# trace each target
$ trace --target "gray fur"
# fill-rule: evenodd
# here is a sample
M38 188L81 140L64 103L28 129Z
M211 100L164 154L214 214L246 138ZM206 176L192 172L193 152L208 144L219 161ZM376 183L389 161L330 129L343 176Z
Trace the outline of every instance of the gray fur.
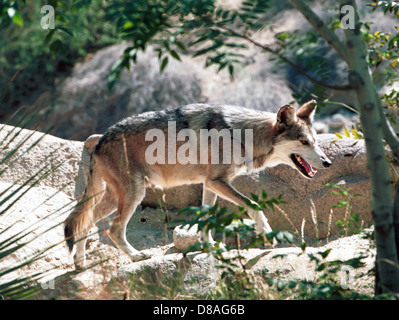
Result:
M97 135L88 139L86 144L93 150L90 174L86 191L82 199L90 199L76 207L66 222L65 233L71 243L71 239L84 238L97 221L107 216L117 209L113 223L108 233L115 244L135 261L148 258L148 253L136 251L126 240L125 228L136 207L145 196L145 188L151 185L158 185L164 188L185 184L202 183L204 187L203 204L212 205L219 196L247 209L249 214L256 222L257 232L264 234L272 231L263 212L254 210L247 205L247 201L251 201L232 186L231 182L237 175L245 173L249 170L257 170L280 164L286 164L296 169L307 178L312 178L315 172L312 167L320 168L332 164L318 147L315 133L311 126L315 105L314 100L302 105L297 112L289 105L283 106L277 114L252 110L234 106L220 105L194 104L136 115L122 120L109 128L101 138ZM236 129L241 130L241 143L238 147L242 156L246 154L245 130L250 129L253 134L252 148L253 156L249 164L223 163L221 155L224 147L222 141L219 142L219 162L215 164L209 163L172 163L169 159L163 164L157 163L151 164L146 161L145 153L152 143L146 140L146 133L153 129L160 129L167 137L169 121L176 121L176 131L184 129L192 129L198 137L201 129L215 129L219 132L226 128L231 134ZM84 265L84 240L77 247L75 263L78 267ZM213 242L212 238L208 235L203 235L204 239ZM178 148L187 141L175 142ZM200 153L200 145L197 140L196 150ZM307 165L300 165L296 159ZM208 152L212 148L208 143ZM93 144L98 140L97 146Z

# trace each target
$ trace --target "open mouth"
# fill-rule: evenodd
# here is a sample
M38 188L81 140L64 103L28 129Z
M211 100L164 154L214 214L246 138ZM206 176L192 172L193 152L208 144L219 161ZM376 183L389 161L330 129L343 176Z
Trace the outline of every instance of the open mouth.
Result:
M299 171L306 177L309 178L313 178L317 170L313 169L311 165L304 160L303 158L296 154L291 154L291 159L296 166Z

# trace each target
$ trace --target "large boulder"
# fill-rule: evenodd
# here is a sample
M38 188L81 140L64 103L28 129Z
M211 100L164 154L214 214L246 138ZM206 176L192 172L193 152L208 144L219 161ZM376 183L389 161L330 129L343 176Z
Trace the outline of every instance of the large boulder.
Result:
M364 140L355 140L350 138L338 139L335 135L329 134L318 135L318 142L320 147L332 161L333 165L325 170L319 170L313 179L309 180L304 178L295 170L287 166L283 165L267 169L254 179L243 177L238 178L233 184L247 195L251 192L259 195L261 190L266 190L270 197L276 197L281 194L283 199L287 203L279 205L279 209L265 211L273 229L291 229L301 230L303 221L305 219L304 236L325 238L328 234L333 235L342 230L337 227L337 220L348 221L351 215L358 214L359 224L366 226L372 224L371 207L371 187L366 162L366 152ZM331 183L345 189L350 188L349 194L355 196L350 198L341 194L335 194L331 191L338 191L338 189L326 186ZM340 200L350 202L350 206L335 208Z
M48 134L1 124L0 129L0 141L2 141L0 148L0 158L4 159L0 166L1 170L0 181L8 183L23 184L29 180L32 179L36 186L47 186L63 192L72 198L76 198L83 192L85 183L86 170L89 162L89 156L87 152L84 148L83 142L64 140Z
M371 207L371 188L366 163L366 153L364 140L356 140L349 138L337 139L336 135L328 134L318 135L318 142L320 147L332 161L333 165L327 169L318 171L314 178L310 180L306 179L295 170L285 165L280 165L273 168L268 168L257 175L247 176L240 176L233 181L233 185L240 191L248 196L252 193L259 195L265 189L270 197L276 197L281 194L283 199L286 203L279 205L275 210L264 210L272 228L304 232L304 236L324 238L328 235L334 235L343 230L338 228L337 221L349 221L350 217L358 216L360 225L366 226L372 224ZM154 207L162 198L164 208L175 209L190 205L200 205L201 201L200 195L203 187L199 185L190 185L165 191L153 190L147 194L143 204ZM335 194L331 191L338 191L337 188L328 187L327 184L332 184L349 191L350 198L340 194ZM235 210L234 205L227 201L218 198L219 205ZM349 202L348 206L336 208L340 200Z
M0 208L0 243L22 232L27 235L11 246L29 242L0 261L0 270L8 270L43 252L43 256L35 262L19 268L1 277L0 284L43 272L40 285L46 289L40 297L46 299L62 296L68 298L108 298L114 284L120 284L133 278L147 281L160 279L167 284L178 279L189 294L202 296L217 285L220 275L215 266L220 263L205 254L190 254L185 257L173 247L173 219L178 218L175 210L166 210L166 205L177 209L182 203L191 204L200 202L201 194L198 186L189 186L181 189L176 202L167 189L165 195L168 201L161 209L149 197L145 200L155 208L141 205L128 225L127 239L135 248L152 250L153 258L135 263L113 246L103 230L108 227L109 219L99 222L90 235L87 245L87 259L89 264L95 266L80 274L67 277L67 272L73 270L73 262L63 241L63 222L75 203L74 198L80 196L85 185L85 174L88 167L89 157L82 142L70 141L28 130L23 130L5 125L0 132L0 138L3 142L0 158L8 160L1 165L0 190L3 199L7 199ZM305 180L290 168L281 166L262 172L258 178L240 177L234 184L245 193L256 192L266 186L271 197L281 193L288 203L280 206L286 213L286 217L277 211L266 213L273 227L292 228L287 218L298 228L302 220L306 218L306 225L310 225L309 230L305 228L305 236L314 232L310 216L310 198L314 203L317 213L319 236L324 236L322 226L326 221L332 205L339 199L324 185L328 182L352 188L351 192L361 193L362 197L354 197L352 210L357 212L366 223L371 223L369 185L365 161L364 142L350 139L335 140L333 136L323 135L319 137L321 146L333 162L333 167L319 172L313 180ZM251 268L257 274L272 273L289 263L294 275L307 279L312 272L312 261L296 259L300 251L292 248L280 248L269 250L254 249L243 253L247 262L251 261ZM358 254L358 243L365 242L359 237L355 240L340 241L338 253L349 252L344 258L351 258ZM41 179L34 179L25 185L21 185L38 172L43 175ZM288 260L272 259L274 255L286 256ZM312 254L320 249L309 249ZM334 217L340 213L334 208ZM328 246L336 248L332 241ZM331 234L338 230L331 228ZM368 268L373 265L370 259ZM353 247L350 252L345 249Z
M59 85L53 113L59 116L62 120L57 124L55 135L63 138L83 140L93 133L103 133L112 124L125 117L147 111L162 109L169 106L175 106L198 102L224 103L238 105L261 110L275 111L282 105L291 100L291 92L280 73L272 70L274 64L263 56L250 64L244 71L236 70L236 81L231 81L226 73L217 74L215 68L204 69L205 59L181 55L181 62L170 58L167 68L161 73L159 69L158 55L151 46L145 51L138 54L137 63L130 66L130 71L124 70L113 90L109 91L107 84L107 78L114 63L123 55L123 51L128 47L129 43L120 43L100 50L92 55L88 55L82 63L76 64L71 75Z
M177 252L169 241L166 245L161 237L153 237L150 249L154 256L150 259L133 263L105 237L99 224L90 236L86 247L89 269L75 275L71 259L63 239L62 222L75 202L71 202L68 196L54 189L42 186L29 188L0 182L0 192L7 196L12 192L17 191L12 201L23 192L24 196L14 203L0 219L0 242L6 241L21 232L27 235L14 245L28 243L0 260L0 272L8 270L24 263L42 252L41 258L0 277L0 285L30 276L37 277L43 291L35 298L44 299L103 299L128 298L132 299L145 298L156 299L165 298L174 299L179 292L183 292L186 297L206 297L219 283L223 269L218 268L221 262L205 253L194 252L186 255ZM287 280L292 278L310 281L317 281L317 274L312 260L298 248L289 247L265 250L255 249L227 252L224 257L232 259L240 254L242 262L248 271L262 278L281 277ZM345 260L368 254L366 265L360 270L349 270L352 284L372 288L372 278L356 280L355 274L366 273L374 266L373 249L370 256L369 241L358 235L347 238L342 238L331 242L320 248L307 247L306 252L314 255L327 249L333 249L328 260ZM142 233L135 232L137 226L129 226L128 240L138 247L143 244ZM151 230L147 229L147 236L152 237ZM4 210L9 204L5 203L0 210Z
M71 268L67 246L62 242L63 224L71 209L75 203L64 193L46 186L30 187L0 182L0 189L2 200L11 197L0 206L0 243L2 243L1 253L6 255L0 262L0 272L23 264L30 259L35 259L39 256L43 257L31 263L27 266L5 274L0 277L0 285L19 277L24 277L43 272L43 282L61 275ZM13 252L14 247L19 249ZM6 254L9 249L11 254ZM14 244L13 240L18 240Z
M365 226L372 223L370 199L371 192L366 163L366 154L364 141L347 138L339 139L329 133L318 136L319 145L334 164L330 168L318 171L314 178L310 180L304 178L292 168L282 165L267 169L257 175L238 177L233 183L236 188L248 196L252 193L260 195L262 190L266 190L270 198L282 194L282 199L287 202L273 211L264 211L274 229L300 229L305 219L304 235L313 237L317 235L321 238L338 233L336 222L345 218L348 212L358 214L360 220ZM9 158L0 167L5 170L0 177L0 182L22 184L36 174L35 185L50 187L63 192L73 199L80 197L84 191L89 163L89 155L82 142L66 140L28 130L3 125L0 135L3 145L0 156ZM176 212L184 207L192 205L196 206L201 205L202 185L189 185L165 190L148 188L142 207L163 210L149 210L148 218L141 214L137 225L144 224L154 226L158 224L164 225L168 221L178 218ZM326 186L327 183L335 184L343 188L350 188L350 194L361 194L351 199L351 208L332 208L341 200L347 200L344 196L332 194L332 189ZM220 199L220 204L234 209L233 205ZM17 151L13 151L18 146Z

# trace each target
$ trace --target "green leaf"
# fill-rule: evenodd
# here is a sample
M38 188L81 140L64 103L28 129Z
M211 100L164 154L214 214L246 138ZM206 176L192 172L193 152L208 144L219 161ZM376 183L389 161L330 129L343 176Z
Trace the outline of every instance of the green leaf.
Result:
M322 258L326 258L328 256L332 249L330 248L324 251L319 253L321 254Z
M343 200L339 200L338 203L341 207L342 205L342 207L347 205L348 203L348 202Z
M129 29L133 27L133 23L132 21L128 21L124 23L123 28L125 30Z
M283 280L279 280L277 283L277 289L280 291L282 291L285 287L287 283L285 283L287 282Z
M234 67L231 63L228 67L228 69L231 79L234 79Z
M259 197L255 194L254 193L250 193L252 198L255 202L259 202Z
M187 50L184 44L180 41L176 40L175 43L178 48L181 48L179 49L183 52L186 52Z
M57 15L63 18L60 20L69 21L72 19L69 17L70 16L61 11L57 10L55 11L56 15Z
M336 135L338 139L343 139L343 137L340 133L336 132L334 134Z
M348 138L350 137L350 133L348 129L345 127L344 129L344 133L345 137L349 137Z
M275 36L278 40L283 41L284 41L289 37L289 33L287 32L281 32L276 35Z
M360 132L355 128L354 129L353 127L352 132L354 139L362 139L364 138L362 133Z
M258 204L253 202L250 200L246 198L244 198L244 203L245 201L246 205L252 209L260 211L262 211L262 209Z
M162 61L160 67L160 72L162 73L166 67L169 61L168 57L165 57Z
M12 18L13 23L19 26L19 27L23 27L23 18L21 14L17 12L16 11Z
M55 32L55 29L51 29L46 36L44 42L46 44L48 44L53 36Z
M298 281L294 279L290 279L288 283L288 285L289 289L293 289L297 286L298 282Z
M287 231L277 231L275 234L275 239L281 242L285 240L292 244L293 241L293 237L291 233Z
M60 40L58 39L54 41L50 44L50 50L53 52L58 52L62 51L65 47L64 43Z
M337 28L342 28L342 24L341 20L337 20L339 21L334 22L331 27L332 27L333 30Z
M72 37L74 37L74 36L73 32L64 26L58 26L55 28L61 30L66 33Z
M172 57L179 61L181 61L181 59L177 52L175 50L171 50L170 53Z

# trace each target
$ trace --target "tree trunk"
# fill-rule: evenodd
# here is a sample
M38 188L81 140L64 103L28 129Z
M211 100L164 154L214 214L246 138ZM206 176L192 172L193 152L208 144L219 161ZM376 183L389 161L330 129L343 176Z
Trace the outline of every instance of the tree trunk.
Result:
M356 92L358 98L361 123L364 135L367 153L367 163L372 189L372 214L374 222L377 251L376 266L378 273L376 287L378 292L399 292L399 270L394 223L392 186L383 145L383 121L387 120L382 118L381 103L368 70L366 46L360 32L360 24L354 0L340 1L340 5L351 5L355 10L355 28L344 30L346 40L344 50L341 42L335 35L331 35L331 32L302 0L291 0L291 2L309 21L320 35L324 37L326 41L334 47L347 63L350 69L349 76L349 83Z
M382 128L384 119L381 118L381 103L368 70L368 65L366 59L367 54L364 41L360 32L360 24L356 8L356 2L352 0L350 1L342 1L341 5L345 3L351 5L355 10L355 29L345 29L345 35L348 55L346 60L350 68L349 79L350 84L355 88L359 103L360 118L364 134L367 153L367 163L369 171L372 188L372 213L374 222L377 251L376 263L378 267L378 277L375 279L380 282L376 284L377 292L391 292L399 292L399 275L398 260L395 239L395 233L393 215L393 209L392 186L384 149Z

